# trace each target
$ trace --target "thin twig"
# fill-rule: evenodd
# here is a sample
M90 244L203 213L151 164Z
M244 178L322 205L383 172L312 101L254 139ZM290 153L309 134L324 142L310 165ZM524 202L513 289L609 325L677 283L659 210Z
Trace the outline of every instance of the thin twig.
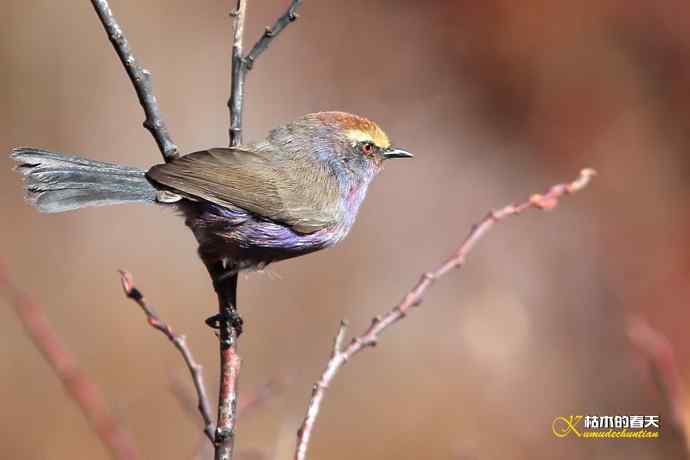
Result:
M229 132L229 144L231 148L240 145L242 141L242 124L244 89L244 85L246 70L244 65L243 48L243 39L247 2L246 0L237 0L237 5L236 9L232 14L234 31L232 48L231 69L231 80L230 84L231 90L228 104L230 121Z
M153 307L148 304L141 291L135 286L133 278L131 274L125 271L120 270L121 283L126 296L131 299L139 305L145 314L149 325L164 334L180 353L189 371L193 381L198 400L197 405L198 410L202 417L204 424L204 432L212 443L214 440L214 431L210 405L205 386L202 366L196 362L188 345L185 336L175 333L173 329L157 315Z
M44 308L10 281L4 267L0 262L0 294L12 305L26 332L64 386L65 391L76 403L104 446L111 452L113 457L120 460L135 460L139 457L130 434L119 419L113 415L100 389L79 367L76 359L68 350L48 320Z
M278 18L271 27L267 27L262 35L247 54L243 54L243 36L246 13L246 0L238 0L236 9L231 15L234 19L234 33L231 66L231 91L228 103L230 118L229 136L230 146L234 147L242 143L242 121L244 97L244 85L247 73L252 69L256 61L272 42L287 26L298 18L297 10L303 0L292 0L285 13Z
M437 268L423 274L418 282L405 296L401 302L385 315L375 317L368 328L360 335L353 338L349 345L344 350L342 344L345 335L347 324L342 322L335 339L331 357L320 379L314 386L306 414L297 436L297 444L294 454L294 460L305 460L310 438L326 390L341 367L352 357L367 347L376 345L381 333L389 327L405 317L411 308L420 305L426 292L434 282L452 270L461 267L465 262L467 256L475 246L496 223L510 216L518 215L531 208L544 209L553 209L561 197L577 192L587 186L595 173L592 169L584 169L575 181L568 183L555 185L542 195L538 194L533 195L526 201L518 205L513 204L489 213L479 224L475 225L459 248Z
M156 97L154 96L150 72L142 67L138 62L130 47L125 35L108 4L107 0L90 0L93 6L134 87L146 117L143 126L150 132L166 162L172 161L179 156L179 152L170 135L162 118Z
M276 20L272 27L266 27L266 28L263 34L246 56L244 60L244 64L247 71L252 69L256 60L268 47L273 40L291 23L298 19L296 11L303 0L293 0L285 13Z

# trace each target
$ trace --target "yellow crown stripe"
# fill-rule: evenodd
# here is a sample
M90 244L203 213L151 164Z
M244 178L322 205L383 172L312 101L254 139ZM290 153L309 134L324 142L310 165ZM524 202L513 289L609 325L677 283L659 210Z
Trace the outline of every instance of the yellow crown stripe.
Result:
M378 148L386 148L390 147L390 141L384 132L376 126L372 126L371 128L365 130L357 128L349 129L346 133L347 137L354 142L373 142Z

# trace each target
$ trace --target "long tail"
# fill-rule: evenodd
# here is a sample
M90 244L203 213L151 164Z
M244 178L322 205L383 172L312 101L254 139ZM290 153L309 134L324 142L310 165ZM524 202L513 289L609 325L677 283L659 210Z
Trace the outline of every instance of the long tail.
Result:
M18 148L13 150L11 156L17 163L16 170L23 175L27 201L42 212L50 213L61 212L91 206L99 206L133 202L155 202L157 190L149 183L145 176L145 171L135 168L85 159L33 148Z

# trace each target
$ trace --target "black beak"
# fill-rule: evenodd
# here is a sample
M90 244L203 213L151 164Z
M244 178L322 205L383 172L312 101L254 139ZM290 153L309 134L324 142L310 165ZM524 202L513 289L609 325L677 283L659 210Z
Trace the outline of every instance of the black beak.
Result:
M382 155L384 159L399 158L413 158L414 155L407 151L402 149L394 148L390 148L383 151Z

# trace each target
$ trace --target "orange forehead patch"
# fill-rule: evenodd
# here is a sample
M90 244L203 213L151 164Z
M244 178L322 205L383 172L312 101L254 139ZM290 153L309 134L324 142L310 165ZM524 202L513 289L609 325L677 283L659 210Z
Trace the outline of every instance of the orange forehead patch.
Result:
M322 112L315 115L323 122L330 124L336 124L345 130L346 135L354 142L373 142L378 148L386 148L390 147L390 140L383 130L374 122L363 117L343 112Z

